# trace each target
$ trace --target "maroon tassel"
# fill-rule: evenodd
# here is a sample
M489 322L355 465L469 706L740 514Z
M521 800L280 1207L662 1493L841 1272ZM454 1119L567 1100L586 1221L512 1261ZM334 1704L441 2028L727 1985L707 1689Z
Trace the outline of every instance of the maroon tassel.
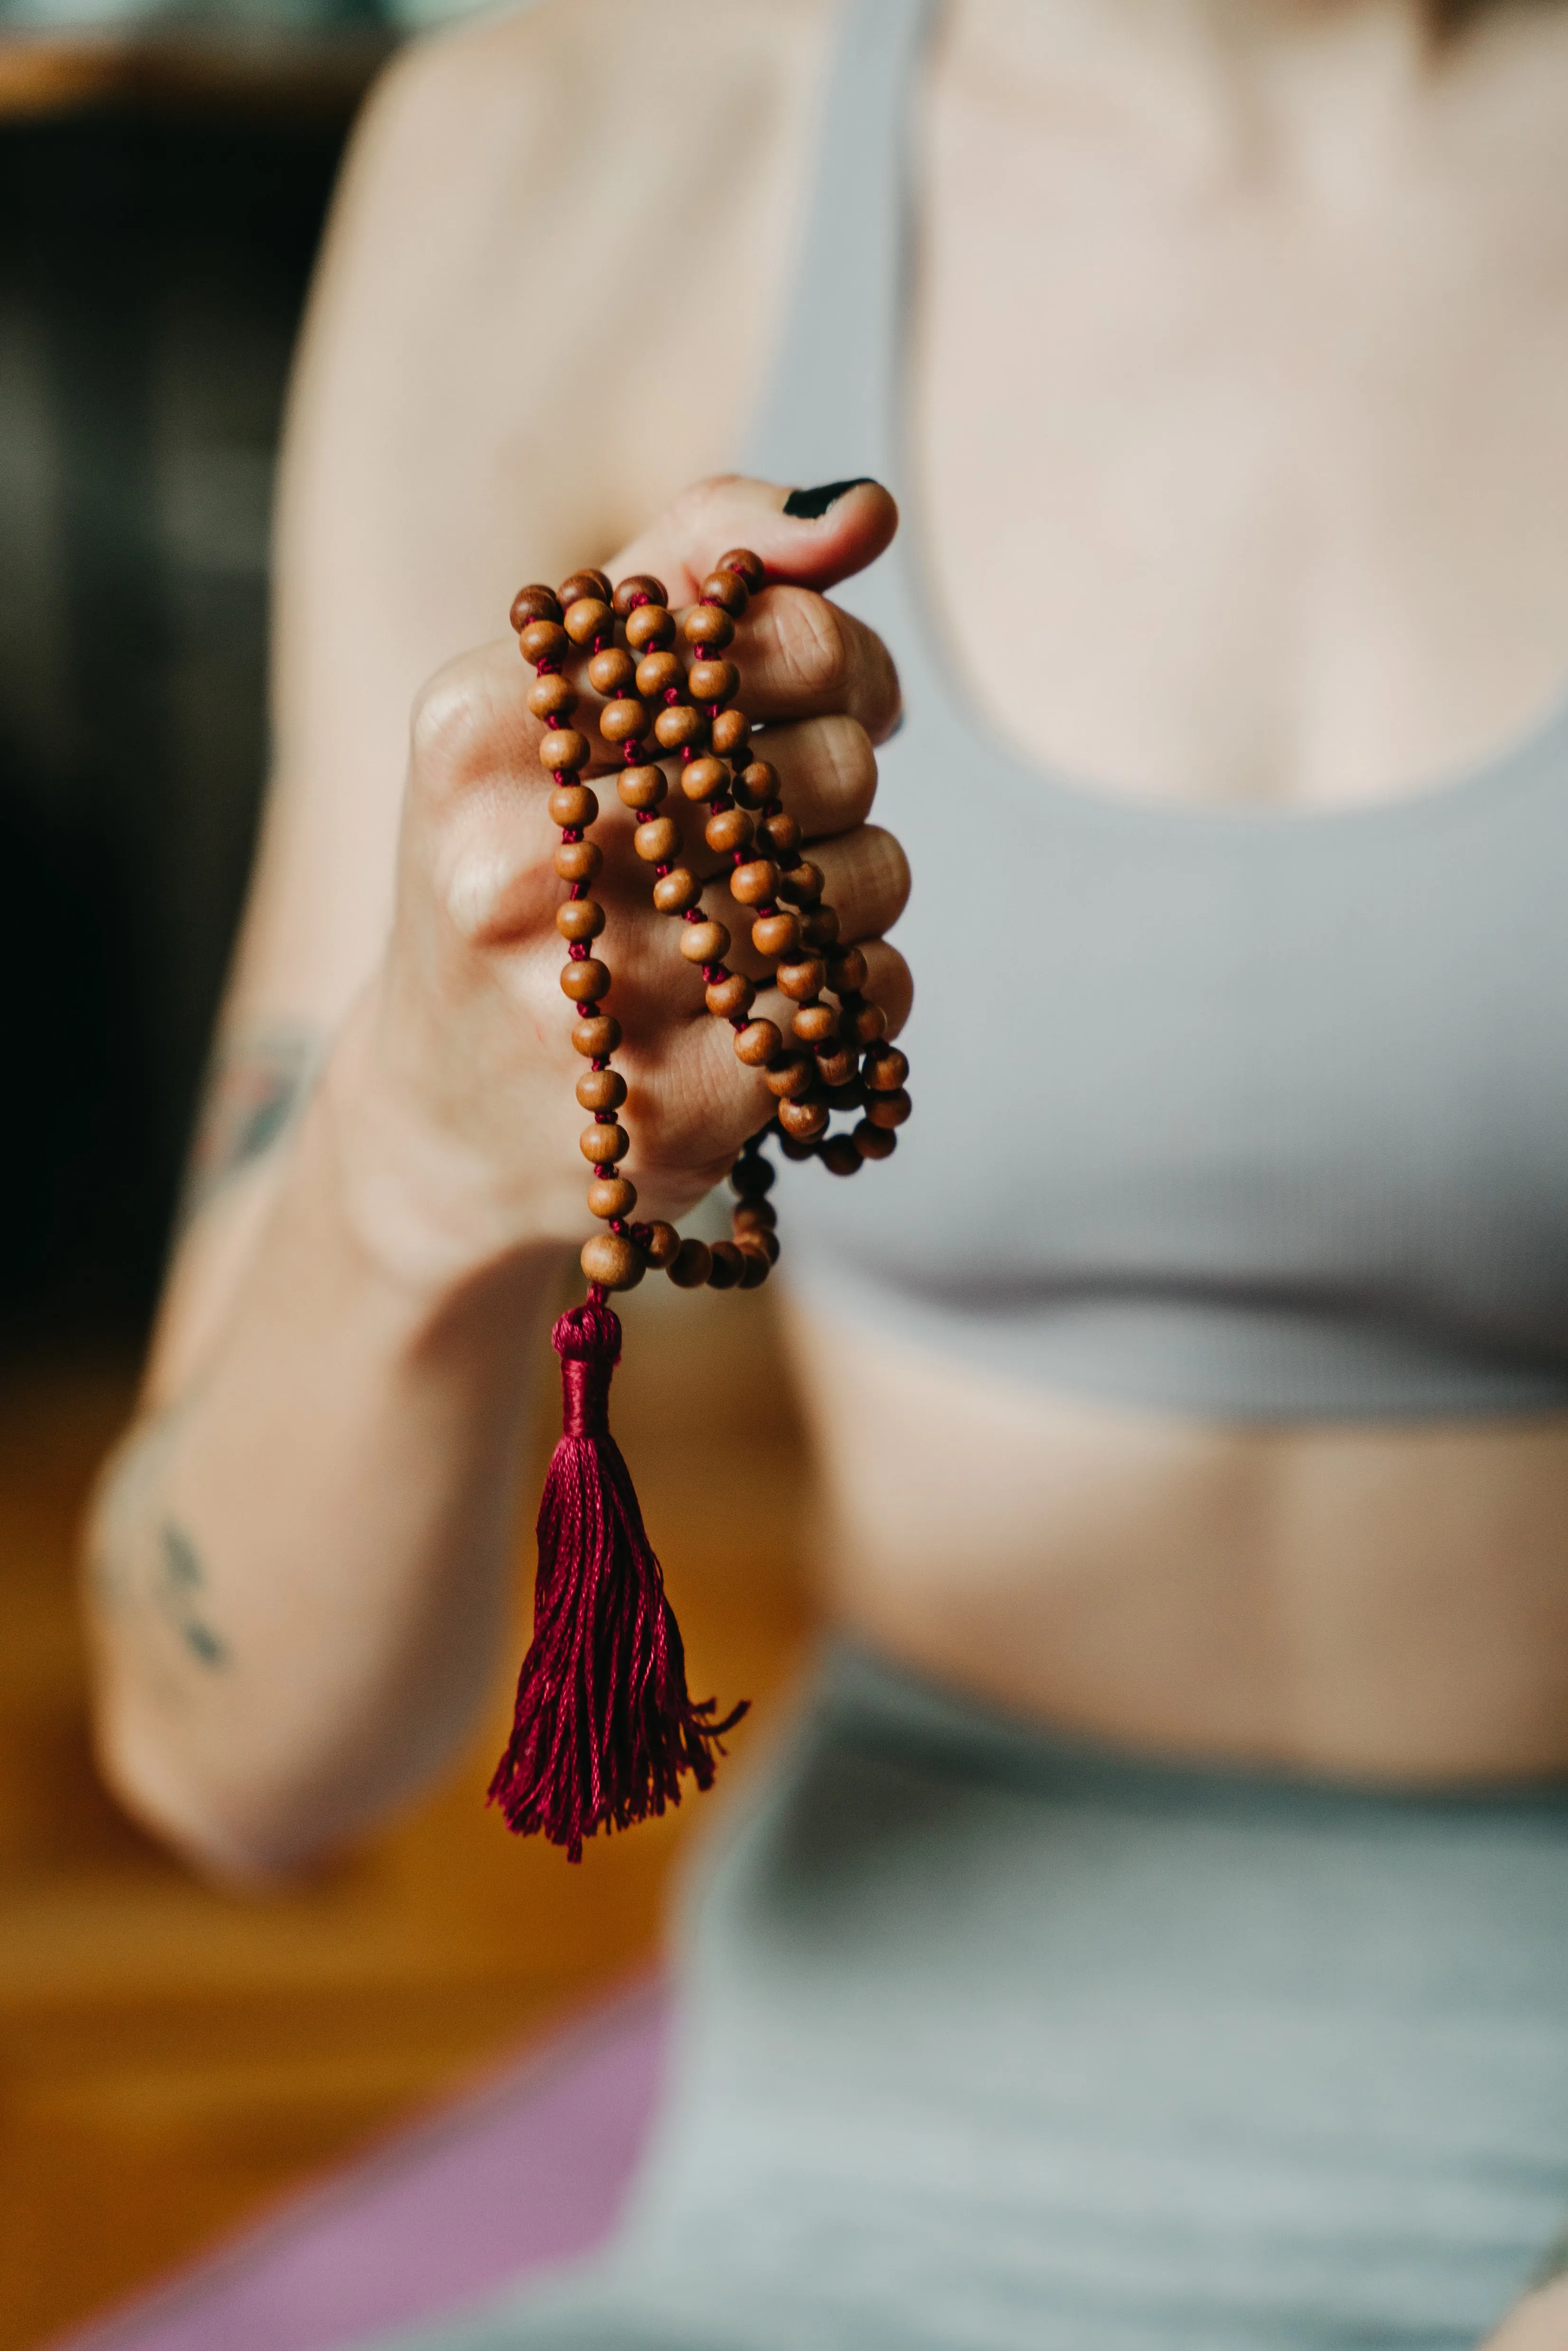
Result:
M620 1320L596 1286L586 1303L561 1315L551 1334L563 1374L563 1434L553 1456L540 1505L533 1639L519 1675L512 1737L488 1790L516 1834L541 1833L579 1862L584 1839L603 1827L623 1829L680 1802L680 1775L690 1771L702 1792L711 1787L723 1736L748 1711L746 1700L715 1722L715 1699L694 1705L687 1694L683 1645L625 1462L608 1426L608 1394L622 1341Z

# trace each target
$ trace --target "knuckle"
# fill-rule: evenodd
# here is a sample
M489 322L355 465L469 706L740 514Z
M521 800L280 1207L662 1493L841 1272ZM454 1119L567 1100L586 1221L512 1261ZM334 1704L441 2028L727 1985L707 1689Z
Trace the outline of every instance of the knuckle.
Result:
M835 810L841 808L851 822L862 820L873 801L877 780L876 760L871 738L861 722L847 716L834 715L821 724L821 746L829 799Z
M825 599L810 591L789 588L775 592L766 602L773 637L771 664L785 695L809 701L837 698L847 684L850 669L849 637L845 617Z
M489 703L465 662L451 664L425 684L415 698L411 721L411 747L415 776L430 788L449 789L468 781L487 760L492 748Z

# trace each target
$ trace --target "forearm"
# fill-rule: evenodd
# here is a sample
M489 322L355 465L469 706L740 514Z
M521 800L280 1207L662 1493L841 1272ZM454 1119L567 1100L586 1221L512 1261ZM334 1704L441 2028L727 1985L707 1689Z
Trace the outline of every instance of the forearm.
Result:
M490 1677L504 1615L528 1390L560 1261L548 1244L465 1266L460 1253L402 1249L368 1210L342 1152L342 1092L329 1077L293 1135L268 1219L216 1345L186 1388L133 1432L105 1479L93 1529L90 1605L101 1665L100 1739L109 1774L136 1811L212 1866L239 1875L279 1871L351 1831L426 1778L461 1735Z

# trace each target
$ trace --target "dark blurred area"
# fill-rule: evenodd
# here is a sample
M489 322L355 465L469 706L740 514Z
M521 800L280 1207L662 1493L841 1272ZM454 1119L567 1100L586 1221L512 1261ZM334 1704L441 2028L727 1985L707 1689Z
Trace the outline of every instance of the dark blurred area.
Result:
M49 118L0 120L0 860L5 904L0 939L13 1113L0 1171L0 1310L12 1334L138 1326L152 1301L205 1046L247 868L264 771L267 531L275 449L292 341L346 129L349 106L329 101L264 115L120 100Z

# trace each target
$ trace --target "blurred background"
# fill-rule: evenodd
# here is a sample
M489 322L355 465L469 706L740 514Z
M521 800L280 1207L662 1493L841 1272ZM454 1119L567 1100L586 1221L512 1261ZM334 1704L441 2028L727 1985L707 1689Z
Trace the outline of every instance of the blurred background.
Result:
M76 1532L93 1469L127 1416L264 778L267 538L276 439L295 329L344 140L363 91L394 41L460 11L446 0L0 0L0 946L8 1068L0 1262L0 2351L26 2351L112 2305L654 1960L671 1869L700 1808L589 1853L580 1870L507 1837L482 1794L507 1717L517 1653L498 1660L495 1706L476 1749L423 1810L311 1885L246 1901L199 1886L115 1811L92 1774L73 1588ZM768 1296L693 1298L639 1293L617 1419L686 1631L694 1687L762 1699L736 1749L761 1736L805 1640L800 1437L787 1412ZM731 1417L695 1490L682 1464L680 1403L697 1367ZM540 1467L559 1411L549 1395L538 1434ZM518 1634L528 1601L526 1545L519 1540Z

